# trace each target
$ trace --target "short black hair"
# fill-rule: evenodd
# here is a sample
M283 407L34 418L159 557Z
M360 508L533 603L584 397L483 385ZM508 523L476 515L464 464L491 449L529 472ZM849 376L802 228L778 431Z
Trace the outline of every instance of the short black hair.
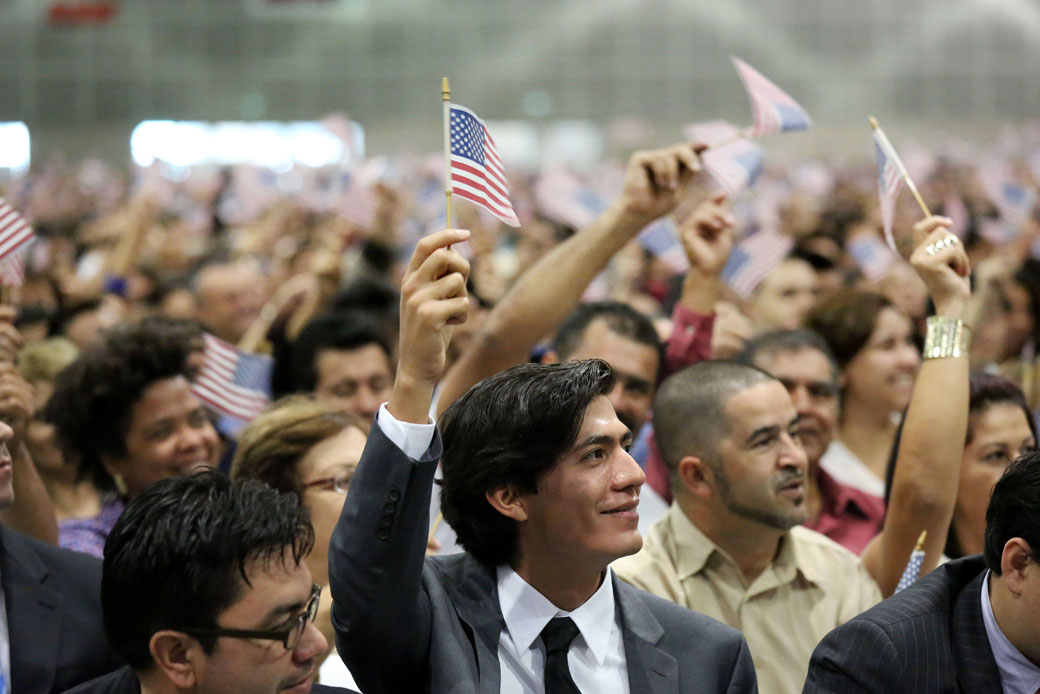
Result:
M316 362L321 350L354 350L370 345L376 345L383 351L392 367L392 354L389 342L376 324L367 315L356 312L328 312L317 316L307 323L290 348L291 392L312 392L317 384Z
M741 350L734 358L736 362L756 367L756 361L763 356L774 358L779 354L797 352L808 349L816 350L826 357L831 367L831 381L837 383L839 376L838 365L826 341L815 332L804 329L782 329L767 332L760 335L747 342Z
M986 528L984 548L984 555L987 566L994 574L1001 575L1001 559L1004 547L1008 540L1018 537L1024 539L1030 546L1034 559L1040 561L1040 451L1034 451L1021 457L1009 466L994 487L986 513Z
M55 377L54 390L43 410L44 418L55 426L57 440L67 459L78 466L81 478L90 478L101 491L115 491L115 483L101 462L104 456L117 458L127 455L126 437L134 405L149 386L156 382L179 376L189 377L187 356L195 347L193 333L166 321L146 320L135 324L118 326L106 331Z
M182 630L215 626L219 615L239 599L248 583L250 566L292 561L298 564L312 549L314 536L309 514L292 493L281 493L256 480L230 481L222 472L207 470L192 475L159 480L128 503L106 540L101 595L105 631L113 650L135 670L144 671L153 665L148 645L153 634L163 629ZM207 653L215 647L215 638L198 638Z
M553 340L553 348L562 362L568 360L581 343L588 327L597 320L603 320L610 331L634 341L651 347L658 353L658 371L660 375L664 352L659 336L651 320L645 315L626 304L613 301L583 303L570 314L559 328Z
M520 493L536 493L539 479L556 465L560 456L573 445L581 428L587 407L597 396L609 394L615 379L607 362L595 359L554 364L520 364L481 381L453 403L441 416L440 425L443 439L441 507L444 518L454 530L461 545L476 559L490 566L502 565L513 559L516 550L517 532L515 522L495 510L486 499L487 492L512 485Z

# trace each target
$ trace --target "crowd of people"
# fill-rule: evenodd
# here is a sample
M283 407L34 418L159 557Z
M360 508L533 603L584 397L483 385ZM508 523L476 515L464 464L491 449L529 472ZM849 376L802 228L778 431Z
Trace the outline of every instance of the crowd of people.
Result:
M97 163L46 166L1 191L35 226L20 286L5 287L0 330L0 693L361 691L365 694L412 692L1015 692L1040 691L1040 471L1036 418L1040 397L1040 214L1001 191L1037 189L1027 155L1000 151L1002 166L977 166L950 152L912 160L931 217L908 204L895 209L896 251L883 242L873 164L781 163L738 197L721 193L701 165L702 146L687 143L633 153L626 163L579 175L560 170L511 178L520 228L510 227L458 200L446 227L442 172L430 160L373 160L346 173L140 170L131 178ZM271 360L262 385L272 402L248 420L210 407L198 388L211 336ZM675 231L670 243L648 242L643 230L664 218Z

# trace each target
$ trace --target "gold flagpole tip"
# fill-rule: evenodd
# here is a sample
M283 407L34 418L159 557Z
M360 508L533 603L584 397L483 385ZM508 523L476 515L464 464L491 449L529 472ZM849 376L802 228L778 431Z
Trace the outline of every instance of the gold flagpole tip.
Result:
M442 77L442 99L446 101L450 99L450 92L449 79L446 77Z
M919 551L923 549L927 536L927 529L920 534L919 538L915 547L915 551Z
M876 118L872 116L869 116L868 118L871 125L873 129L877 130L880 127L878 122Z

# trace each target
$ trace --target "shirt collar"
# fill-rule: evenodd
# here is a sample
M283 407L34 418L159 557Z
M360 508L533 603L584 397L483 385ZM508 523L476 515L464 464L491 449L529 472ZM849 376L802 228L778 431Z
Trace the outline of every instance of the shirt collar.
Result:
M839 483L823 469L818 468L818 480L825 512L834 517L839 518L850 515L864 519L870 519L868 501L864 498L869 496L853 487Z
M597 663L602 665L608 653L608 647L612 630L616 628L614 596L612 582L612 572L608 567L599 588L586 602L570 613L559 609L507 565L497 567L497 582L500 607L510 637L518 650L530 650L544 628L552 618L564 616L572 619Z
M982 584L980 597L984 624L988 640L998 669L1005 694L1035 694L1040 687L1040 669L1025 657L1007 638L995 619L989 595L989 583L990 573L988 569Z
M700 573L705 567L712 555L717 553L736 568L736 562L703 533L686 515L677 503L673 503L669 511L669 521L673 526L676 548L676 569L680 581ZM812 563L802 560L789 531L781 537L778 553L771 565L770 569L778 584L784 584L794 580L796 573L801 573L805 579L818 585L824 578Z

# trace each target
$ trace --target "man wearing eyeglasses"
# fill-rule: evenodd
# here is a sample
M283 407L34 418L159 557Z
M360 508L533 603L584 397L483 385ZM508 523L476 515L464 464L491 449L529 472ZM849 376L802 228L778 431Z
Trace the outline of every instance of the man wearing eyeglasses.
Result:
M105 632L113 648L129 666L70 691L80 694L171 694L188 690L200 694L299 694L348 691L313 684L319 660L329 644L312 622L318 610L319 591L304 560L313 547L314 535L308 513L292 495L278 492L255 480L230 481L221 473L211 470L157 482L129 503L106 541L101 595Z

